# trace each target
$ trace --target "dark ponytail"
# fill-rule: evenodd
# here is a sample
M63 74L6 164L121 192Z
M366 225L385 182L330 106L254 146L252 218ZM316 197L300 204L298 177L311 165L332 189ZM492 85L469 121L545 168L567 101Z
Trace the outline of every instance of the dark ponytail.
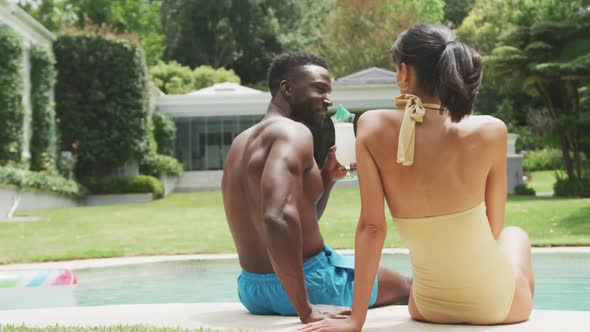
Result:
M418 86L428 94L438 94L441 101L441 106L448 111L452 121L457 122L472 112L482 77L482 70L481 57L476 51L459 41L453 32L445 26L433 24L422 24L413 26L401 34L392 47L392 55L394 63L399 66L402 62L413 66L416 73Z
M447 43L436 65L437 90L443 108L448 108L452 121L457 122L472 112L481 81L482 77L481 57L477 52L461 42L455 41Z

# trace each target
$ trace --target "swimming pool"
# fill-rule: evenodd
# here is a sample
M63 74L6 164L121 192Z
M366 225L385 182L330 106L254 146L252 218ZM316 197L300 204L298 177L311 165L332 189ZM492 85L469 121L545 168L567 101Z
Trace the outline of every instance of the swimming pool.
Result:
M87 306L121 304L216 302L237 302L236 279L240 269L236 259L222 259L220 260L196 260L163 262L104 268L81 269L75 271L78 283L73 289L73 297L77 306ZM533 253L533 263L536 280L535 309L559 310L579 310L590 311L590 253ZM10 296L20 297L20 301L11 301L7 304L0 305L0 309L14 309L59 306L67 305L56 301L51 301L43 292L35 293L29 290L29 293L14 293ZM405 254L385 254L382 259L382 265L405 274L410 274L410 263L409 256ZM27 297L29 301L22 301L23 296Z

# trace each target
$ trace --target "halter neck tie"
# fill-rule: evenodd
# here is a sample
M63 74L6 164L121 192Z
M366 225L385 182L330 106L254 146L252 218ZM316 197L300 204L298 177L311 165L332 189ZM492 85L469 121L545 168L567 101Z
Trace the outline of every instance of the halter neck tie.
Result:
M423 123L425 112L425 108L437 109L441 109L440 105L428 103L423 103L419 97L411 94L403 94L396 98L396 107L398 108L405 107L404 113L399 135L397 155L397 162L405 166L409 166L413 164L414 160L415 140L415 128L416 122Z

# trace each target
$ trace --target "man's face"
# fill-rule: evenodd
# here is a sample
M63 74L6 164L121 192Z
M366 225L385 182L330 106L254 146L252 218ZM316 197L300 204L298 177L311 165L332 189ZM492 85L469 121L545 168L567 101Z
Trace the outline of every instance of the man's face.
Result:
M300 73L292 81L295 86L295 89L291 99L291 105L297 119L305 124L315 128L320 128L326 116L327 109L333 104L330 98L331 88L331 80L328 70L322 67L314 65L309 65L302 68Z

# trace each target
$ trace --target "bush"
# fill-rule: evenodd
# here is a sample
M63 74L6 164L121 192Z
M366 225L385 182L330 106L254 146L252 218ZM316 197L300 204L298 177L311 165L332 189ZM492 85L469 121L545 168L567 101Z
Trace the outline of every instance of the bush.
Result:
M539 150L534 151L530 151L524 156L523 163L523 170L527 171L554 170L563 168L562 155L560 150L554 149L547 148Z
M159 198L163 197L164 190L163 186L159 180L151 176L140 175L138 176L112 176L87 178L83 180L83 182L93 194L114 194L137 193L152 193L154 198Z
M55 68L55 59L51 50L43 47L33 46L30 53L31 67L31 93L32 115L32 133L30 145L31 161L31 169L37 171L46 171L50 173L55 173L56 169L57 140L56 135L55 113L54 106L51 96L55 82L56 73Z
M198 67L193 70L188 66L184 66L175 61L167 63L161 62L157 65L150 68L150 76L153 82L166 94L185 94L192 91L211 86L215 83L228 82L240 83L240 79L233 70L228 70L224 68L213 69L213 67L204 65Z
M131 159L140 160L141 156L149 151L149 99L147 73L143 51L140 47L128 41L94 34L61 35L53 46L57 61L58 77L56 88L56 108L62 139L62 150L73 150L77 157L76 174L79 178L93 176L109 175L117 168Z
M21 41L19 37L13 29L3 24L0 28L0 139L0 165L15 164L20 164L22 160L23 131L24 111L22 103L24 86L22 75L23 67L23 49Z
M590 197L590 178L560 178L558 177L554 186L554 195L560 197Z
M149 69L151 79L161 91L167 94L184 94L193 90L193 84L194 80L192 71L190 67L184 66L175 61L172 61L168 63L161 62Z
M514 187L514 193L517 195L530 196L534 196L536 195L536 191L532 188L528 187L527 184L523 183L518 185Z
M87 194L87 189L76 182L57 175L49 175L44 173L8 167L0 167L0 184L14 186L20 189L38 190L42 191L55 193L71 197L80 198Z
M154 154L150 154L143 158L140 164L140 172L143 174L153 176L158 178L164 175L176 176L180 176L183 171L183 165L174 158L169 156Z
M211 86L216 83L229 82L240 83L240 79L233 70L226 70L225 68L221 68L215 69L209 66L202 65L194 69L193 73L194 83L194 89L200 89Z
M174 156L175 154L176 126L173 120L168 116L160 112L155 111L152 116L153 128L153 132L154 138L157 144L157 153L163 155L170 156Z

